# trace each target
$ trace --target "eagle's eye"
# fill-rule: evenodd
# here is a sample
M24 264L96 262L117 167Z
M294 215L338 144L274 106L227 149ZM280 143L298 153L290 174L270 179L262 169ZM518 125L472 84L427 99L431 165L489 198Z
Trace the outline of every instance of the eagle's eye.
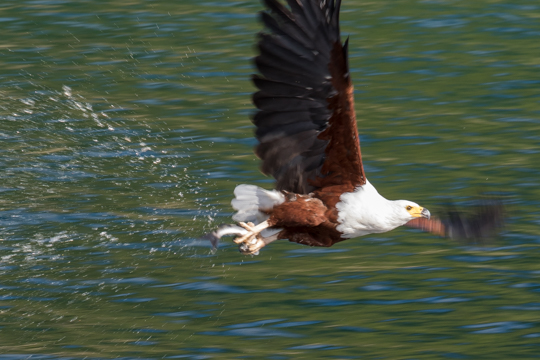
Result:
M409 211L412 209L412 205L411 207L410 205L406 207L406 210Z

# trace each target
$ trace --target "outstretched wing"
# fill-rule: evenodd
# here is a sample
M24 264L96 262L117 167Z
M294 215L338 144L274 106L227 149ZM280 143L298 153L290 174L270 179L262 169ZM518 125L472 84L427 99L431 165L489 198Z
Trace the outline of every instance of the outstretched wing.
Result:
M276 179L276 189L303 194L319 189L339 186L345 191L352 191L355 187L365 184L354 106L353 90L348 67L347 42L341 43L339 25L339 12L341 0L287 0L290 10L277 0L264 0L268 10L262 13L262 20L268 31L261 33L258 45L260 55L254 59L260 74L252 78L258 90L252 99L258 110L252 122L257 126L256 134L259 144L254 151L262 160L262 172Z
M504 223L505 217L505 210L501 200L493 199L488 201L484 200L477 206L460 210L453 208L447 212L446 216L442 219L436 218L427 219L423 218L414 219L406 224L406 226L419 229L442 237L446 237L471 243L481 243L493 236Z

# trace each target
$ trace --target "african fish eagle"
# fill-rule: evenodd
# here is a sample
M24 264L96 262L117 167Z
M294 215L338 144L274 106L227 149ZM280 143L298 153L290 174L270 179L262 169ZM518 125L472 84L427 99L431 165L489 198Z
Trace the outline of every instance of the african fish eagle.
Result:
M388 200L379 194L375 188L366 178L362 162L354 105L353 89L348 64L348 40L342 43L340 39L339 16L341 0L287 0L289 9L277 0L263 0L267 8L261 16L267 31L259 34L258 48L260 53L254 60L259 73L253 76L253 81L258 90L253 96L253 101L258 110L253 118L258 144L254 152L262 161L262 172L275 178L275 190L267 190L251 185L238 185L234 192L233 208L237 211L233 218L239 225L224 225L206 236L215 246L223 235L236 235L235 241L243 254L257 254L261 248L275 240L284 239L306 245L327 247L344 240L369 234L386 232L406 224L444 236L462 233L468 236L481 234L483 228L478 223L487 217L497 223L497 211L491 210L465 222L460 218L452 222L430 219L430 211L408 200Z

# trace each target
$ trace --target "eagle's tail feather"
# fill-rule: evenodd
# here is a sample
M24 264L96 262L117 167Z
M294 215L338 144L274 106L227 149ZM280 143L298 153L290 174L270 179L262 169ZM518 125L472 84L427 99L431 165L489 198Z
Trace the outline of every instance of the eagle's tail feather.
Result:
M269 218L268 214L274 206L281 204L285 201L285 196L281 192L274 190L269 191L253 185L242 184L237 186L234 191L235 197L232 201L232 207L237 211L233 216L234 221L245 224L242 226L255 226L263 223ZM246 228L236 225L227 224L219 226L216 230L204 235L201 239L208 240L212 244L213 250L216 250L221 237L229 235L234 235L241 238L243 236L248 235L249 231ZM271 242L282 229L265 227L259 232L262 239L269 238ZM255 254L258 251L248 251L247 253Z
M234 191L235 197L231 203L233 208L237 211L233 216L233 220L240 222L250 222L257 224L262 222L268 219L268 213L273 207L282 203L285 201L285 196L280 192L275 190L269 191L253 185L242 184L237 186Z

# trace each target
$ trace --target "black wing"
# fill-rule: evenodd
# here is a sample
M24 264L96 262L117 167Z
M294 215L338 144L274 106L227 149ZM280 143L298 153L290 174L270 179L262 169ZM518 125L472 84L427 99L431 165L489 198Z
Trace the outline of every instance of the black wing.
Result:
M263 0L269 10L262 13L262 20L269 32L260 33L258 47L261 54L254 59L261 76L256 75L252 78L259 91L254 94L253 101L258 110L252 122L257 126L256 135L259 143L255 151L262 161L262 172L276 178L276 189L303 194L319 189L328 189L344 185L343 191L351 191L357 186L366 183L362 164L354 106L353 92L347 61L347 43L341 44L339 25L339 12L341 0L287 0L290 10L276 0Z

